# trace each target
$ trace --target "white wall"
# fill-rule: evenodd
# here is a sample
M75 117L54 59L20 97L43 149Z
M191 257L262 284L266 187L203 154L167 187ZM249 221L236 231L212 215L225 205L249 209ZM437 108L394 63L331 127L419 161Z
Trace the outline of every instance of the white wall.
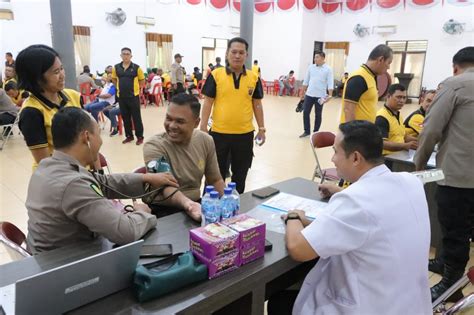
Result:
M326 29L325 36L325 41L350 41L350 47L346 70L350 72L365 62L372 48L379 44L384 43L388 40L427 40L428 44L422 85L431 88L436 88L437 84L447 77L452 75L452 57L461 48L474 45L474 32L472 31L474 14L474 6L465 6L459 7L446 4L442 7L439 3L436 7L421 9L408 6L405 10L401 7L390 11L369 10L356 14L346 12L328 17L325 24ZM355 36L352 31L357 22L365 26L388 25L397 25L397 33L386 37L374 34L360 39ZM451 18L467 23L467 28L471 28L471 32L465 32L461 35L448 35L442 29L443 24Z
M286 11L281 11L277 8L266 13L256 13L254 17L254 36L253 59L258 59L262 69L263 79L272 80L293 69L298 79L302 79L312 58L314 41L349 41L351 45L346 70L353 70L366 60L371 49L378 44L390 40L428 40L428 51L426 59L423 86L434 87L440 81L451 74L451 58L456 51L463 47L474 44L473 31L456 36L447 35L441 29L444 22L452 18L468 23L468 28L472 28L474 6L457 7L447 4L443 6L439 5L428 9L420 9L409 6L388 11L366 10L360 13L352 13L345 11L327 16L318 11L308 12L301 7ZM165 5L156 0L72 0L73 25L91 26L91 69L102 71L106 65L119 62L120 47L127 46L133 50L134 61L144 67L146 66L145 32L173 34L174 53L184 54L183 64L190 72L193 66L201 66L201 37L228 38L234 37L231 26L239 26L239 14L232 9L217 10L203 4L196 6L189 5L183 0L179 3ZM16 57L20 50L31 44L41 43L51 45L49 0L12 0L15 21L0 21L0 54L10 50ZM385 38L377 35L371 35L362 39L357 39L352 30L357 22L367 26L394 24L398 26L398 33ZM120 7L127 13L127 21L119 28L105 22L106 12L110 12ZM150 16L155 18L157 25L150 27L135 24L135 16Z

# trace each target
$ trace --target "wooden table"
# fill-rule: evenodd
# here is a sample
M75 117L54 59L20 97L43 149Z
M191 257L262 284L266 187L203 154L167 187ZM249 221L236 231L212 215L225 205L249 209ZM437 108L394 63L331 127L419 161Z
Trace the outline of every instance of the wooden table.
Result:
M267 231L267 239L274 244L272 251L266 252L264 257L241 267L235 271L218 278L189 286L178 291L145 303L139 303L135 298L131 289L121 291L74 310L71 314L221 314L263 314L264 301L273 294L303 279L313 266L315 262L299 263L294 261L289 257L285 247L283 234ZM0 286L4 286L26 277L100 252L109 249L111 245L103 242L95 242L87 244L79 244L69 247L55 250L8 264L0 266ZM157 229L147 238L145 243L173 243L173 252L181 252L189 249L189 239L188 230L197 226L188 216L182 213L177 213L158 220ZM302 178L295 178L273 185L281 191L307 198L320 199L316 183ZM253 197L250 192L241 195L241 210L245 212L252 209L265 200Z

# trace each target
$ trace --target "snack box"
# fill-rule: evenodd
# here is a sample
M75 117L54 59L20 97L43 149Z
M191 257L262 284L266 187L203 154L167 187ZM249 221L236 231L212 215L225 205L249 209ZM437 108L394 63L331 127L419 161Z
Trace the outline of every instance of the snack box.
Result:
M264 256L265 252L265 239L258 241L240 248L239 261L240 265L244 265L255 260Z
M218 257L224 255L240 248L239 239L239 233L220 223L214 223L190 230L190 250L211 261L215 260Z
M239 233L239 242L240 248L246 247L254 243L265 242L266 227L265 223L257 219L251 217L245 214L241 214L225 220L220 223L227 226Z
M222 275L230 272L236 269L240 266L240 258L238 248L232 251L218 257L212 260L205 257L196 252L192 252L197 260L204 264L208 267L208 278L210 279L218 277Z

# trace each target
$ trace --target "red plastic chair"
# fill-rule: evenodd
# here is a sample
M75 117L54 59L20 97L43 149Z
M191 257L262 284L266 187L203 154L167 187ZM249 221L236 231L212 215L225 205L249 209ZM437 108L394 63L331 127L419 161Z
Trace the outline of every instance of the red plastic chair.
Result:
M273 85L273 95L278 95L280 89L279 82L278 80L274 80Z
M27 257L32 256L22 245L25 241L26 238L23 232L17 227L13 224L9 222L0 222L0 242L4 243L8 253L12 259L17 260Z
M123 123L122 116L119 114L117 117L117 127L119 135L122 135L123 133Z
M94 94L91 94L91 85L89 82L85 82L85 83L80 84L79 88L80 92L83 102L83 104L86 104L92 102L95 98Z
M170 103L171 97L171 89L172 85L171 82L168 82L165 86L165 91L167 98L168 104Z
M200 80L199 82L198 80L197 89L199 93L198 96L200 99L203 98L202 93L202 89L205 83L205 80Z
M144 166L140 167L139 167L133 170L133 173L145 174L147 171L146 172L146 167Z
M323 173L326 179L337 181L340 179L337 173L336 168L332 168L322 169L321 165L317 156L316 149L322 148L329 147L334 145L335 138L335 134L331 132L319 131L321 132L316 132L311 135L310 142L313 153L316 161L316 166L312 178L313 182L316 177L322 178Z
M154 99L154 102L157 107L159 107L160 102L164 107L164 105L162 93L162 84L160 83L158 83L154 85L152 92L152 94L151 94ZM146 108L146 105L145 106Z
M104 155L99 152L99 157L100 163L102 168L106 168L109 174L112 174L111 169L107 160Z
M146 108L147 103L147 99L145 93L145 87L141 87L140 90L139 95L140 105L144 105Z

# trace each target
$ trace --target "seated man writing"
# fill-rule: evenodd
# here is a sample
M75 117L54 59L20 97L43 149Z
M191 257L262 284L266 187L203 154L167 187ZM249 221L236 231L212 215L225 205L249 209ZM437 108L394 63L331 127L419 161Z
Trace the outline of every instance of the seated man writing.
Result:
M406 88L400 84L392 84L389 88L386 102L382 108L377 113L375 123L381 132L383 139L383 155L387 155L397 151L413 149L417 149L417 142L415 137L406 134L402 118L399 110L405 105L407 97Z
M436 90L430 90L425 93L422 99L420 108L409 115L404 122L406 134L417 138L423 128L423 124L426 113L430 106L436 94Z
M305 262L319 257L319 261L307 275L300 291L284 291L272 297L268 304L268 314L298 314L432 314L426 259L429 255L430 237L430 227L427 203L422 183L414 176L406 173L393 173L383 164L382 149L382 138L376 126L370 122L357 120L341 124L335 140L333 160L339 176L353 182L349 187L331 196L328 204L311 223L305 216L304 210L293 210L284 216L286 227L285 239L289 255L296 261ZM331 191L326 184L322 191L325 196Z
M117 208L117 204L107 198L128 198L144 194L144 184L147 183L155 187L170 186L178 187L177 183L170 173L152 174L123 174L103 175L89 172L85 167L94 164L102 143L99 126L91 116L81 109L74 107L65 107L55 114L52 123L52 134L55 150L52 156L42 160L30 180L26 204L28 212L28 226L27 247L33 254L66 246L79 241L90 241L100 235L117 244L124 244L138 240L149 230L155 227L157 222L156 217L150 214L150 208L143 204L134 204L133 211L126 213Z
M201 105L195 97L181 93L174 96L168 106L164 123L165 132L155 135L146 141L143 149L144 155L144 160L146 164L153 160L157 160L163 157L171 164L172 170L181 189L166 201L151 205L154 214L159 217L173 213L184 209L195 221L201 221L201 207L199 203L201 193L200 189L203 176L205 176L206 183L213 186L222 195L225 185L220 174L213 139L207 134L194 128L199 127L200 119L199 115Z

